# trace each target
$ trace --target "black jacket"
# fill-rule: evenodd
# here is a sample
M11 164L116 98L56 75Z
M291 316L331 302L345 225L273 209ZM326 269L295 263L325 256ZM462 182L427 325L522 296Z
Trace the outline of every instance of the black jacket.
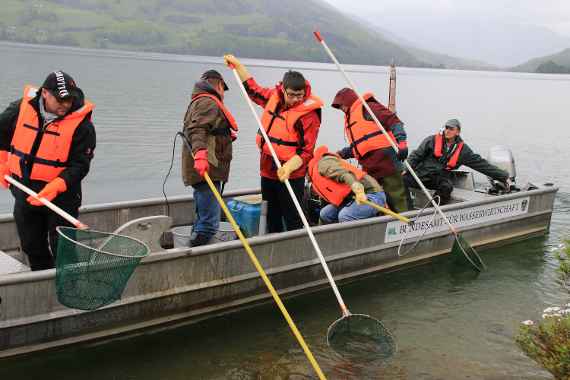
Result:
M446 169L447 165L447 160L445 154L440 158L436 158L434 154L435 134L424 139L418 148L411 153L407 160L420 179L437 175L446 175L450 172ZM473 152L465 142L459 156L457 168L463 165L470 167L470 168L499 181L506 181L509 173L491 164L479 155ZM463 141L458 135L456 143Z
M87 115L75 131L72 140L68 162L68 166L59 176L65 180L67 187L67 191L59 195L53 202L57 204L80 205L82 196L81 187L81 181L86 176L89 171L91 159L93 158L96 144L96 139L95 128ZM0 115L0 150L10 151L10 147L16 126L20 105L23 99L20 99L11 103ZM45 182L22 178L21 181L33 190L37 192L41 191L46 184ZM38 114L39 124L43 126L43 120L39 111L39 102L41 98L41 91L38 91L38 95L29 101ZM75 99L70 111L70 113L80 108L84 105L84 100L83 93L79 91L80 97ZM12 186L11 190L17 201L21 201L27 198L26 194ZM41 139L44 131L40 131L37 138Z

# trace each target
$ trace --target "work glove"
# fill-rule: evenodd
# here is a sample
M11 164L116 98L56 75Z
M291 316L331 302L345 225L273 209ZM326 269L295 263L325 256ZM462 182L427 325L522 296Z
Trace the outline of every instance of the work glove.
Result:
M340 156L342 159L346 159L353 158L353 153L351 148L350 147L346 147L336 152L336 154Z
M356 203L360 205L365 203L366 200L367 202L367 197L364 190L364 186L359 182L355 182L351 185L351 189L355 196Z
M38 198L44 198L48 200L48 201L52 201L57 195L66 191L67 190L67 186L64 179L60 177L58 177L48 183L38 194ZM28 203L34 206L42 206L43 204L41 201L30 195L27 199Z
M194 156L194 168L202 178L204 175L209 169L208 156L208 152L206 149L202 149L198 151L197 151Z
M10 175L10 171L8 166L7 164L8 156L8 152L6 151L0 151L0 186L4 188L9 188L9 184L4 178L5 175Z
M243 83L244 80L245 81L251 77L244 65L233 55L231 54L227 54L223 57L226 64L227 65L231 68L235 68L235 69Z
M301 167L303 163L302 159L299 155L295 155L282 165L277 171L277 175L280 181L283 182L289 179L290 174Z
M407 141L403 140L398 142L398 150L397 157L401 162L405 161L408 156L408 150Z

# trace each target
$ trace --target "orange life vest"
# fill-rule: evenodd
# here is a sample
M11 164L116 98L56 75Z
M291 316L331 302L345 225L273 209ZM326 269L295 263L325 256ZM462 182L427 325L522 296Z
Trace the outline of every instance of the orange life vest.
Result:
M453 147L453 151L450 157L448 157L446 170L453 170L457 166L460 154L464 144L463 141L461 141ZM443 156L443 133L439 133L435 135L434 150L434 156L439 159Z
M32 149L37 136L41 128L37 112L29 102L36 97L38 89L27 85L24 90L24 95L20 105L19 113L13 137L11 142L10 153L8 160L8 166L12 174L22 178L24 174L29 175L29 179L49 182L54 179L69 166L68 160L73 136L76 129L86 117L90 117L95 105L86 101L82 107L60 119L57 119L45 127L37 152L32 156ZM33 162L30 173L22 173L20 163L27 161Z
M297 131L295 127L296 122L303 116L314 110L320 110L324 104L321 99L313 95L309 96L305 101L293 107L283 111L276 111L280 101L279 93L275 90L270 97L265 107L261 120L262 125L267 134L280 161L284 162L288 160L296 154L300 154L304 146L304 138L302 129ZM270 156L271 152L259 130L256 138L256 142L261 152Z
M359 159L367 153L371 151L383 148L392 147L389 141L374 121L365 120L364 114L365 108L359 98L353 104L345 118L345 134L353 151L355 157ZM373 97L373 93L367 93L363 95L365 102ZM395 137L391 131L387 132L392 141L395 141Z
M338 158L341 165L346 169L353 173L358 180L361 180L366 174L365 172L343 160L337 155L331 152L329 152L327 146L320 146L315 152L314 156L309 163L308 167L308 171L312 184L312 189L322 198L328 202L338 207L344 202L346 198L351 192L351 187L346 184L337 182L327 177L320 174L318 170L318 164L321 158L325 155L332 155Z
M233 140L237 139L238 127L237 123L233 116L230 112L220 100L220 99L212 94L206 93L201 93L193 97L192 96L192 101L203 97L207 97L215 101L217 105L223 113L230 126L230 135Z

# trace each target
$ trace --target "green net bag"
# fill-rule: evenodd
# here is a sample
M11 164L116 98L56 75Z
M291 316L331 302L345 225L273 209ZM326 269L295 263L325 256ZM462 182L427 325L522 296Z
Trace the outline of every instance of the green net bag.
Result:
M120 299L123 291L131 275L141 259L149 254L149 248L142 242L130 237L109 233L65 227L56 227L59 235L56 260L56 291L59 302L68 307L83 310L94 310Z
M347 359L360 362L365 362L390 359L397 352L397 345L392 335L382 322L372 317L362 314L351 314L342 317L336 321L329 327L327 335L327 341L330 347L336 352Z

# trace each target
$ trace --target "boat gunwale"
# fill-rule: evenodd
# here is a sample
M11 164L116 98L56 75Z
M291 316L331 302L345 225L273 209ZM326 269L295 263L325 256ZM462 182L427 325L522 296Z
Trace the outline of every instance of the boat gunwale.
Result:
M194 248L176 248L154 252L142 259L139 265L147 265L154 262L168 260L173 260L183 257L201 256L236 249L242 245L240 240L227 241ZM538 195L558 192L558 187L548 187L550 188L526 191L478 200L469 200L446 205L441 207L443 211L447 211L493 203L500 201L522 198L528 195ZM343 223L337 223L311 227L316 236L323 233L347 230L373 225L382 224L397 220L391 216L386 215ZM55 268L41 271L13 273L0 276L0 286L45 280L55 278ZM251 246L264 245L299 237L307 234L304 229L297 230L267 235L257 236L247 239ZM550 208L536 212L532 215L525 213L516 217L512 217L509 221L514 221L544 214L551 214L554 209ZM482 227L479 223L471 226L458 227L458 233L477 229ZM447 231L428 233L425 237L437 238L451 233ZM490 226L505 223L504 218L484 224ZM419 210L411 210L401 214L412 218ZM400 243L398 242L386 242L380 245L389 248ZM334 256L326 256L327 261L333 261Z

